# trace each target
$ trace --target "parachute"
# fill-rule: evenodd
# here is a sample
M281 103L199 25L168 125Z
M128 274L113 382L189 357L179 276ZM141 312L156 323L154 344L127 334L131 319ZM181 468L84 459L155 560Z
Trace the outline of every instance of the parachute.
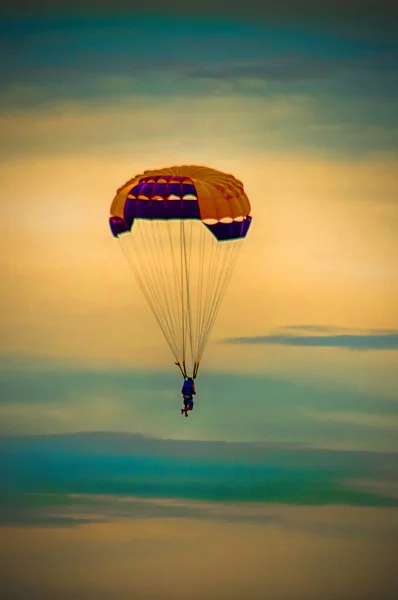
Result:
M241 182L233 176L210 168L199 166L179 166L146 171L136 176L119 188L111 206L110 226L112 234L117 239L143 293L184 377L197 377L199 366L241 247L252 221L250 204Z

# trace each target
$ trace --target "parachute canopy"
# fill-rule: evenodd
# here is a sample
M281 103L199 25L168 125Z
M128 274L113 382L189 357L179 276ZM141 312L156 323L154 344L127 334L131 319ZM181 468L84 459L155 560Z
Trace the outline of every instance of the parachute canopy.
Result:
M131 179L118 190L111 206L110 226L112 233L119 241L139 284L184 376L190 372L196 377L201 359L228 283L242 242L251 226L250 205L241 182L231 175L202 166L178 166L147 171Z

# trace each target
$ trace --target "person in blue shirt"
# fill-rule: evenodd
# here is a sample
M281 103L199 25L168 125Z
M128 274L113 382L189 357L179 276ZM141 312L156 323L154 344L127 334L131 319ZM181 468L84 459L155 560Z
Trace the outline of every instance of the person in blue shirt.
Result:
M194 404L193 399L193 395L197 395L196 394L194 383L192 377L186 377L181 392L183 396L183 401L184 407L181 411L181 414L185 414L185 417L188 417L188 411L193 410Z

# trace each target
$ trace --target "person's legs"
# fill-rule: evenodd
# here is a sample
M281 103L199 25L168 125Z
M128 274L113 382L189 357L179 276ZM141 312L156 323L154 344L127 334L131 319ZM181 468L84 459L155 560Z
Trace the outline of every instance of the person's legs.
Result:
M187 411L192 410L193 406L193 401L192 396L188 395L183 395L183 401L184 407L185 408L181 409L181 414L185 413L185 417L188 417Z

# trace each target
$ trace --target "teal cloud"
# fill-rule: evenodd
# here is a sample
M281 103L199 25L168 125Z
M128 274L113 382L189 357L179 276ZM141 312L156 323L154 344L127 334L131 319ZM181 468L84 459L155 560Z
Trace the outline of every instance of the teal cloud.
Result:
M163 0L154 0L144 4L138 0L97 0L94 11L91 0L70 0L67 4L60 0L38 0L33 7L29 0L17 0L13 2L3 2L1 10L2 15L26 15L30 17L56 16L91 15L122 16L134 15L138 20L143 13L162 17L167 16L178 17L183 16L194 20L218 17L232 21L262 22L289 25L299 23L309 28L320 28L324 30L335 30L343 33L358 36L364 35L383 36L394 35L398 28L398 10L396 4L388 0L370 0L365 3L359 3L355 0L338 1L332 4L324 3L320 4L317 0L302 0L299 4L293 0L281 0L277 3L267 0L260 2L256 0L248 0L244 3L234 0L203 0L199 3L187 3L183 0L170 0L165 4Z
M274 334L231 338L224 339L224 343L235 344L253 344L276 345L282 345L298 347L310 347L337 348L350 350L367 351L392 350L398 350L398 331L359 333L329 333L322 335L322 328L315 328L316 335L304 335L301 333L278 333ZM307 327L303 326L304 330L313 330L311 326ZM300 330L301 326L297 329Z
M70 97L90 97L90 87L84 79L108 76L139 79L139 89L132 88L132 93L146 87L151 73L158 78L158 94L167 93L167 88L161 79L162 75L171 80L174 93L183 91L187 80L227 80L238 80L252 79L288 83L323 80L343 76L344 83L339 92L347 88L360 93L364 86L380 95L396 92L398 87L395 67L397 55L397 46L387 40L361 40L304 27L276 27L267 23L231 23L227 20L192 20L181 16L173 17L170 13L162 17L86 18L51 20L16 19L0 21L1 49L8 57L2 69L0 80L3 86L15 83L27 85L40 85L57 84ZM11 51L17 45L18 52Z
M128 495L145 498L171 498L192 499L222 502L277 502L308 505L331 504L345 504L375 506L398 506L398 499L384 494L382 487L374 493L362 491L348 482L353 478L396 478L393 469L398 455L391 453L376 453L323 451L272 444L268 445L162 440L145 436L121 434L82 433L77 435L9 437L1 439L2 459L0 471L6 516L13 505L13 494L30 493L73 494ZM177 516L181 511L172 507L160 510L155 507L151 512L146 509L147 516ZM144 507L137 504L118 516L137 518L145 517ZM11 511L10 518L22 514ZM194 516L189 510L184 516ZM61 503L61 515L65 512ZM200 518L201 510L195 515Z
M135 119L137 101L165 111L164 122L171 123L170 131L175 131L174 119L179 120L180 110L172 104L179 98L184 105L185 125L199 142L203 135L215 148L220 136L216 134L219 117L205 101L212 98L226 105L221 108L222 130L226 131L232 147L270 150L325 151L337 156L354 158L378 152L395 152L398 147L398 119L396 107L398 93L397 44L389 38L347 36L340 31L286 21L287 11L281 21L231 21L231 10L224 15L193 19L183 11L175 16L172 5L166 15L147 15L134 14L101 16L76 15L72 17L32 19L25 17L0 19L0 52L7 57L0 76L0 107L10 131L4 135L2 152L7 156L32 152L60 152L131 144L130 130L138 131L142 118ZM129 105L129 118L121 129L119 122L110 120L92 136L76 131L73 136L61 131L46 136L45 128L34 128L34 139L29 139L29 127L24 131L14 131L11 126L30 116L35 122L56 112L61 125L72 105L77 112L88 109L94 114L103 107L116 107ZM295 112L270 121L266 117L270 103L286 102L298 107ZM156 130L153 134L150 122L146 124L145 139L167 140L167 134ZM230 97L239 99L239 107L231 106ZM258 104L254 111L250 103L254 99ZM358 29L358 13L354 23Z
M71 369L47 365L45 370L36 363L32 370L12 368L8 360L0 375L0 432L4 434L59 433L87 431L139 432L162 438L183 438L200 440L249 441L303 445L320 448L397 449L397 432L398 404L381 392L365 392L340 385L326 385L316 379L307 382L293 377L277 377L263 374L202 373L197 385L196 407L189 419L180 419L181 383L177 373L132 371Z

